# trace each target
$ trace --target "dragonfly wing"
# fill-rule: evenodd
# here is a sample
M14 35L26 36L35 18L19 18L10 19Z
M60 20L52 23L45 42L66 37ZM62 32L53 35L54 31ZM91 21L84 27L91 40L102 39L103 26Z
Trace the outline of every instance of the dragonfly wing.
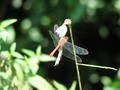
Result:
M89 53L87 49L80 47L75 45L75 48L76 54L81 55L87 55ZM68 42L66 44L65 42L64 48L66 49L73 54L73 48L72 43Z
M55 32L58 28L58 25L56 23L54 26L54 34Z
M63 52L63 56L64 56L72 60L75 60L74 56L75 55L71 53L66 49L64 47ZM76 54L77 62L80 63L82 62L82 59L77 55Z
M54 32L49 31L51 37L55 46L56 46L59 38L54 34L52 33Z

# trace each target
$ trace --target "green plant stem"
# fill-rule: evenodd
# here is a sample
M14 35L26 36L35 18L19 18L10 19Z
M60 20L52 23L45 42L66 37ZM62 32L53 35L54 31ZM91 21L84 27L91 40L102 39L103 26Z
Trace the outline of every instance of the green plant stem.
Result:
M105 69L116 70L114 71L118 70L118 69L111 67L102 66L96 65L87 64L83 64L77 63L78 65L82 66L95 68Z
M82 89L81 81L79 68L77 62L76 54L75 50L73 37L71 27L71 25L67 26L69 27L70 35L72 43L74 55L75 60L75 64L77 73L78 82L79 86L79 90L83 90Z

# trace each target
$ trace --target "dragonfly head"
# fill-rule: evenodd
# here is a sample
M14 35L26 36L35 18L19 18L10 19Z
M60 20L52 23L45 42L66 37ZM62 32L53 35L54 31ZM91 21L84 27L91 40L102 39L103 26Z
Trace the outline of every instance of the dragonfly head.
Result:
M69 19L65 19L63 24L68 25L69 25L73 22Z

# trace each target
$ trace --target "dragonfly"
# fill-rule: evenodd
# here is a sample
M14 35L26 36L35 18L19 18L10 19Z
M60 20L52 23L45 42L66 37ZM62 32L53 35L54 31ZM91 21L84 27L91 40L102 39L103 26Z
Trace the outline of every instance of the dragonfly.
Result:
M59 51L57 59L55 63L55 66L59 64L60 60L62 55L72 60L74 60L74 55L72 43L68 42L68 37L67 36L59 37L58 33L56 33L56 29L57 31L58 29L59 28L57 24L55 24L54 27L54 31L52 32L53 31L49 31L49 32L54 44L56 47L50 54L50 56L53 56L56 51L58 50ZM77 55L87 55L88 54L88 50L84 48L80 47L76 45L74 45L76 54L77 61L78 63L82 63L82 59Z

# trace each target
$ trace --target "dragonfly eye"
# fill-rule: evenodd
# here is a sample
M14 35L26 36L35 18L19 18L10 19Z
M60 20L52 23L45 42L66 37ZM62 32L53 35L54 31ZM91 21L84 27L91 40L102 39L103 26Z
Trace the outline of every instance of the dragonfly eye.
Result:
M69 25L73 22L69 19L65 19L64 24Z

